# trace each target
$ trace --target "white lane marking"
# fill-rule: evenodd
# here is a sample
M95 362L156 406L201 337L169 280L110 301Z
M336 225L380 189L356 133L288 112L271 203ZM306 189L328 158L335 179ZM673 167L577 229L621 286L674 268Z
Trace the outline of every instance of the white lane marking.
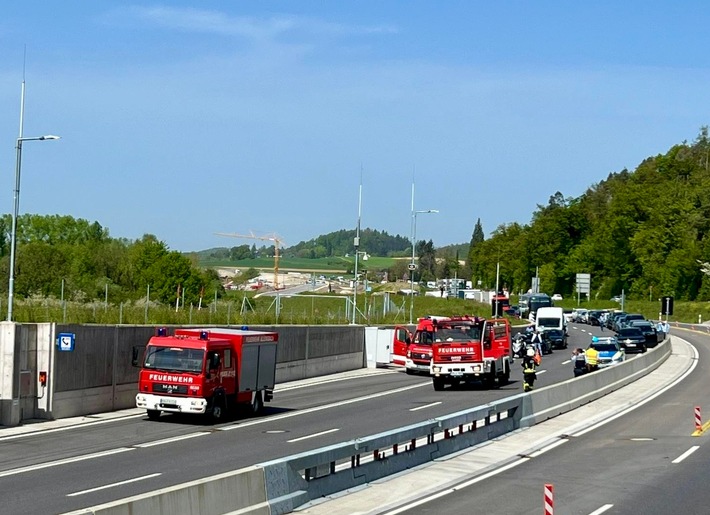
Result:
M152 474L115 483L94 488L72 493L68 494L67 493L67 497L77 496L102 490L110 488L144 480L162 475L159 473Z
M4 477L57 466L111 455L134 450L133 448L124 447L106 451L64 459L15 469L0 472L0 477Z
M292 443L321 436L327 434L336 432L340 430L339 428L335 428L333 429L332 429L313 434L296 438L295 439L287 440L287 443Z
M684 453L674 460L671 463L676 464L680 463L689 456L699 449L699 446L693 446Z
M437 401L439 402L435 402L410 409L409 411L416 411L424 409L438 405L442 404L442 401Z
M627 414L651 401L664 393L682 381L693 372L697 365L699 360L699 354L696 347L694 347L691 343L684 340L687 345L693 350L693 356L691 360L691 365L688 370L674 381L653 394L616 414L610 417L584 429L578 432L570 433L571 436L578 437L595 430L600 427Z
M42 435L65 431L79 428L90 427L107 423L133 419L136 418L145 418L146 416L145 412L141 413L141 414L122 417L118 417L95 421L93 422L73 424L64 427L49 429L41 429L25 433L6 436L0 436L0 441L4 441L25 438L31 436Z
M324 384L335 382L364 378L369 378L376 375L384 375L396 373L399 373L399 370L378 370L371 373L366 373L351 376L316 380L307 383L290 385L286 383L282 385L275 385L274 391L278 393L281 392Z
M571 363L573 361L570 359L567 360L562 362L561 364L564 365Z
M431 385L431 381L408 386L384 392L377 393L357 398L350 399L331 404L317 406L279 415L257 419L247 422L238 423L223 427L215 428L216 430L227 431L247 427L252 425L268 423L284 419L333 408L381 397L406 391L413 389Z
M409 504L400 507L392 511L388 511L386 515L395 515L403 513L423 504L427 503L447 495L466 488L476 483L503 472L530 460L530 458L522 458L500 468L487 473L456 486L429 496Z
M557 441L530 454L529 457L533 458L537 457L563 444L570 440L565 439L561 439Z
M145 448L159 445L164 444L176 442L182 440L203 436L210 434L209 432L199 432L195 433L173 437L155 441L139 444L134 445L134 447Z
M542 374L546 372L548 370L544 369L542 370L540 370L536 371L536 374Z
M593 512L590 513L590 515L600 515L614 506L613 504L605 504Z

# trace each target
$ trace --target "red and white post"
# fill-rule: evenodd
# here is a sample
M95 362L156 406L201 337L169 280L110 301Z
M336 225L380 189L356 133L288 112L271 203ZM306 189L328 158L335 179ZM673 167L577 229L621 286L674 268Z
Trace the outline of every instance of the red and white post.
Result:
M695 425L695 429L699 431L702 430L701 410L700 406L695 406L694 411Z
M544 515L553 515L554 509L554 505L553 484L545 484L544 489Z

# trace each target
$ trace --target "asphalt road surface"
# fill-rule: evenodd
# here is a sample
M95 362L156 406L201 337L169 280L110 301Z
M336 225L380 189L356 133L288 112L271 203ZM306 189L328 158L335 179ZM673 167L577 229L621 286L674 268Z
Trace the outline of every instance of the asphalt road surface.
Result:
M509 515L533 513L543 513L543 490L545 483L554 485L554 515L577 514L631 514L658 515L671 513L686 514L710 514L710 490L707 486L710 451L706 435L694 437L693 407L705 405L709 411L707 392L710 388L710 337L674 329L675 334L689 341L699 352L697 366L689 376L651 401L624 415L579 436L571 436L566 443L506 471L403 512L412 515L478 513Z
M401 370L379 370L370 375L339 381L315 379L307 386L284 385L277 389L275 398L262 415L251 419L238 419L214 427L194 417L163 415L159 421L150 421L143 415L92 425L85 425L10 437L0 433L1 459L0 466L0 512L16 514L61 513L134 495L336 443L393 429L490 402L522 391L521 370L518 359L509 384L493 390L475 386L435 392L428 377L406 375ZM537 385L550 384L572 378L571 347L587 347L591 328L583 326L570 329L570 349L557 351L544 358Z

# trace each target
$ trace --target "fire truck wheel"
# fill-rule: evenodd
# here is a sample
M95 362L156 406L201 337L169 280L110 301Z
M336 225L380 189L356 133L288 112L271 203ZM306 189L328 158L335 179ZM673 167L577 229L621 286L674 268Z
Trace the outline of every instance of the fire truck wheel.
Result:
M253 400L250 407L251 414L255 415L261 412L264 406L261 392L256 392Z
M216 397L214 400L214 404L212 408L211 418L213 422L217 422L221 421L224 417L225 413L225 405L223 397Z
M445 384L443 380L443 379L434 377L436 378L433 378L433 386L435 391L442 391L444 388Z
M510 381L510 368L506 365L504 365L505 372L504 373L500 378L499 380L502 385L507 385Z
M154 410L148 409L147 411L147 415L150 420L157 420L160 416L160 410Z
M415 372L411 369L406 368L405 371L407 375L413 375L414 373Z

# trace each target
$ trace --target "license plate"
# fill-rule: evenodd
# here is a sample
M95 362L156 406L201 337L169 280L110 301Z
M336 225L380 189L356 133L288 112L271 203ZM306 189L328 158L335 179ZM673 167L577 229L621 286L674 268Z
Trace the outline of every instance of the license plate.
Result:
M627 343L627 346L630 347L634 347L637 345L634 343Z
M454 377L459 377L463 376L463 372L459 371L454 371L450 374Z

